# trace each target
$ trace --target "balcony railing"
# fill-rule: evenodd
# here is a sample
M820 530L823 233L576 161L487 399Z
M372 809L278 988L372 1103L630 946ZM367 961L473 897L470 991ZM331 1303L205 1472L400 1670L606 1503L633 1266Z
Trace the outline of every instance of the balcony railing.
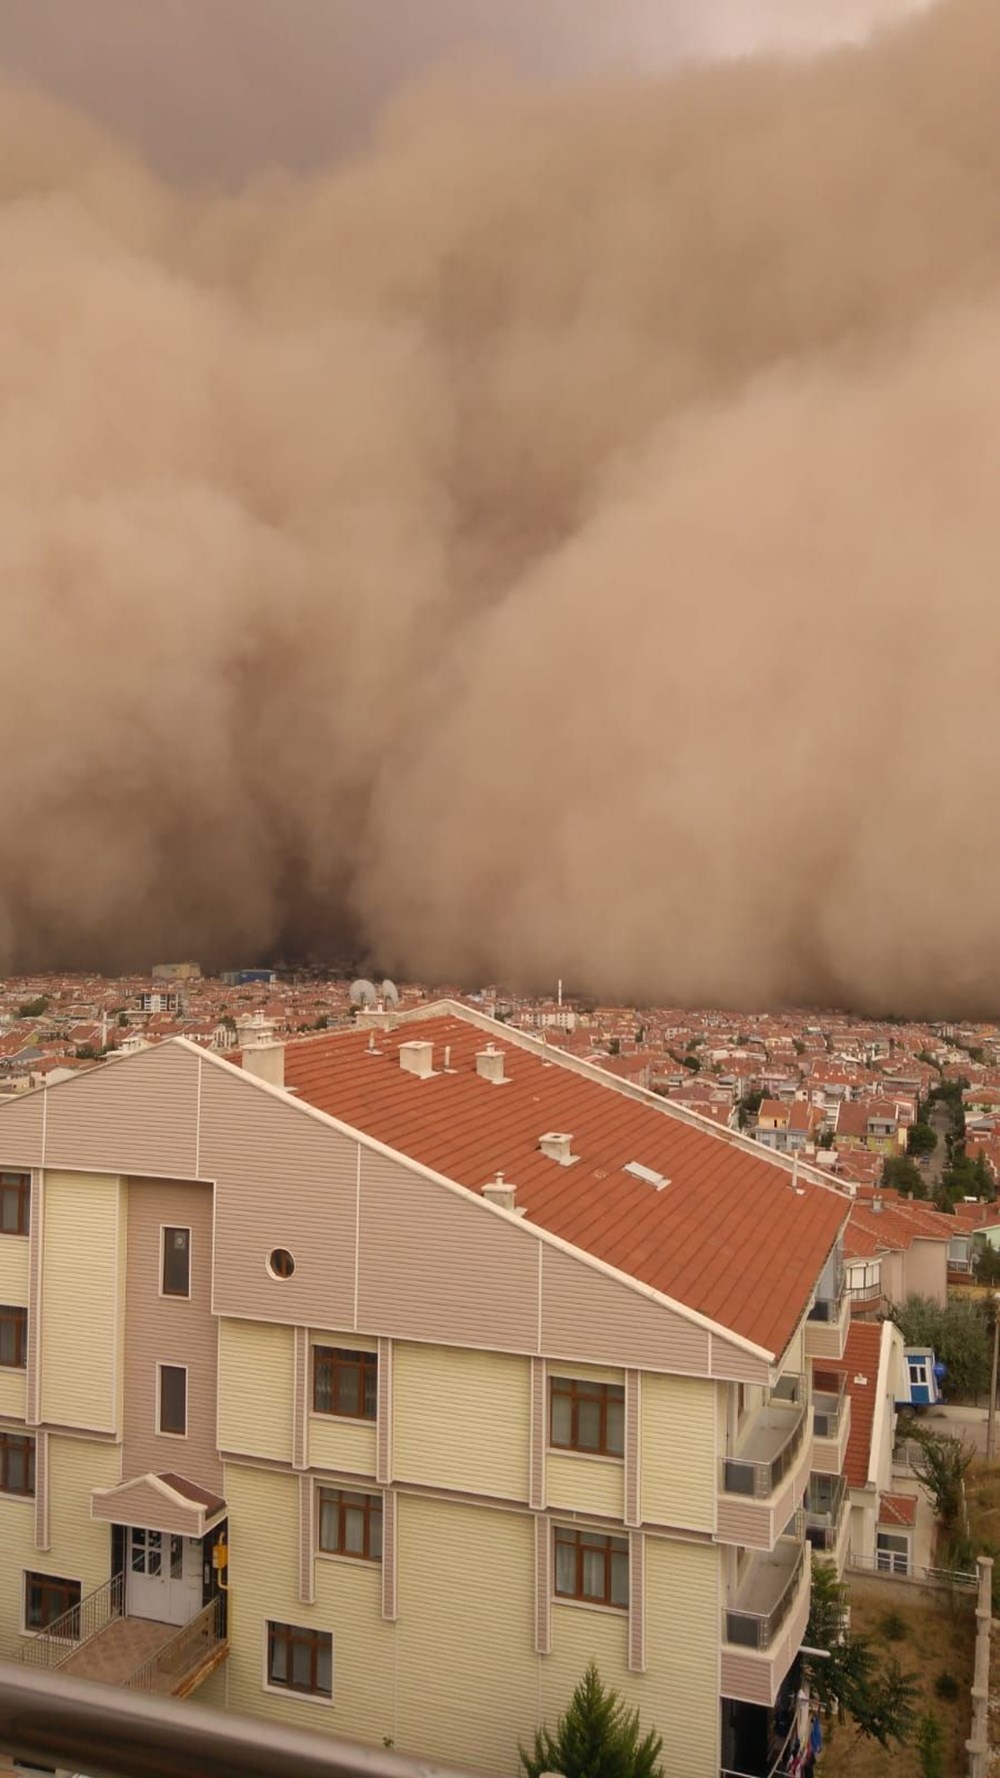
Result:
M787 1376L780 1379L768 1402L754 1413L741 1433L736 1454L723 1460L722 1486L725 1492L766 1500L778 1487L792 1466L801 1445L807 1421L808 1406L805 1379Z
M843 1374L814 1372L813 1417L813 1429L815 1437L835 1441L839 1436L842 1423L846 1393L846 1378Z
M747 1574L739 1588L736 1601L725 1613L725 1634L728 1643L764 1652L772 1646L791 1609L801 1581L808 1546L803 1542L781 1539L773 1553L756 1555L751 1560Z
M93 1591L20 1647L19 1658L22 1663L52 1668L57 1667L72 1656L80 1645L99 1633L110 1623L123 1615L124 1574L117 1574L101 1587Z
M225 1647L224 1618L224 1599L220 1594L132 1673L124 1683L132 1690L172 1692L186 1677L195 1673L211 1655Z
M812 1547L829 1553L835 1549L842 1521L847 1494L847 1482L843 1475L831 1479L833 1486L820 1490L811 1481L805 1514L806 1535Z
M317 1733L260 1718L242 1718L208 1706L188 1704L0 1662L0 1746L24 1764L91 1774L91 1778L191 1778L313 1778L459 1778L452 1771L379 1748L361 1746L325 1732Z
M881 1279L859 1285L850 1285L848 1293L852 1303L865 1304L879 1301L882 1294Z
M829 1285L821 1285L817 1292L816 1299L808 1314L808 1320L823 1322L834 1322L839 1319L844 1299L846 1280L846 1269L841 1265Z

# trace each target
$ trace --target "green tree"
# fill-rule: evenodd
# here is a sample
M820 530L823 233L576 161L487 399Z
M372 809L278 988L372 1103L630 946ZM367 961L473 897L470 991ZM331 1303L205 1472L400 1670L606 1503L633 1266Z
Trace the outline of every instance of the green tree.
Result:
M561 1773L566 1778L663 1778L659 1760L663 1738L652 1730L641 1736L638 1709L629 1709L617 1692L604 1686L594 1661L589 1663L564 1714L559 1718L554 1737L545 1726L536 1732L532 1751L519 1747L520 1761L528 1778L539 1778L543 1772Z
M42 1017L48 1008L50 1000L44 995L20 1005L17 1010L18 1019L32 1019Z
M933 1710L929 1710L919 1718L915 1739L915 1744L920 1763L921 1778L946 1778L946 1755L944 1731L940 1719Z
M912 1193L915 1198L924 1198L927 1194L926 1182L917 1164L907 1156L887 1156L883 1163L880 1182L884 1187L896 1189L902 1194Z
M931 1432L915 1420L907 1429L907 1436L918 1447L911 1457L912 1468L924 1488L945 1531L950 1533L956 1525L961 1514L964 1481L975 1455L974 1449L956 1437Z
M930 1124L923 1122L918 1122L909 1128L907 1140L907 1154L914 1156L920 1156L932 1154L937 1146L938 1140L937 1133Z
M875 1740L886 1749L893 1740L903 1745L911 1735L919 1686L915 1675L903 1672L896 1657L891 1657L881 1667L870 1638L850 1632L847 1613L847 1589L838 1579L833 1564L814 1561L809 1619L805 1639L805 1646L826 1651L826 1658L807 1662L810 1683L825 1713L842 1721L850 1714L858 1736Z
M946 1388L949 1400L979 1396L989 1388L992 1326L978 1302L954 1298L942 1306L930 1298L912 1294L900 1305L893 1305L890 1312L903 1334L907 1346L930 1346L946 1368Z
M997 1286L1000 1282L1000 1249L992 1246L984 1240L980 1240L975 1243L972 1259L973 1272L977 1282L984 1285Z
M127 1014L124 1009L119 1011L117 1020L119 1028L127 1028L129 1023Z
M737 1106L739 1129L745 1129L757 1115L763 1099L763 1094L759 1092L751 1092L740 1099Z

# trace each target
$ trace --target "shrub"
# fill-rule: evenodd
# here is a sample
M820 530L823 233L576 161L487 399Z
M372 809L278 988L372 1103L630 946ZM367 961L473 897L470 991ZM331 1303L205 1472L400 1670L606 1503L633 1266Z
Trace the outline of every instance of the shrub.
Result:
M938 1674L934 1682L934 1689L937 1696L942 1700L953 1701L958 1697L961 1688L958 1681L953 1674L945 1670Z
M892 1642L903 1640L908 1634L908 1627L906 1622L899 1612L891 1610L881 1616L878 1627L881 1636L884 1640Z

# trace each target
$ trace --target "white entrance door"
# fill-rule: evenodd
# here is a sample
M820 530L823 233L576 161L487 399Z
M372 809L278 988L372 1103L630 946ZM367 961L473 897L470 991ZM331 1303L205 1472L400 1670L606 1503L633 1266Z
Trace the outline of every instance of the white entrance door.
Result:
M166 1623L184 1624L197 1614L202 1604L202 1553L200 1540L142 1528L132 1528L129 1537L128 1587L127 1609L129 1614Z

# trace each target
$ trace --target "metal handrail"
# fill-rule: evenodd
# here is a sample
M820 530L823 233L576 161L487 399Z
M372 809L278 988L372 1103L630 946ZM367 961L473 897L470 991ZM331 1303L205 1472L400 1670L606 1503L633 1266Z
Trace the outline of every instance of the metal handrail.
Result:
M828 1550L834 1546L842 1523L845 1503L847 1498L847 1484L845 1476L841 1475L836 1478L830 1506L824 1509L811 1507L807 1499L805 1514L806 1535L813 1547Z
M783 1589L773 1607L766 1613L743 1611L737 1606L726 1608L726 1640L738 1646L755 1648L760 1651L767 1650L787 1616L802 1577L807 1545L802 1543ZM752 1628L754 1633L752 1638L740 1634L734 1635L733 1628L738 1624Z
M156 1689L155 1682L158 1678L170 1675L178 1678L190 1671L194 1664L192 1653L200 1648L206 1652L222 1644L225 1640L222 1630L222 1609L224 1601L221 1595L215 1598L171 1638L136 1668L124 1682L127 1688L139 1691L150 1691Z
M81 1645L103 1630L110 1622L123 1615L124 1575L120 1573L87 1595L43 1630L35 1633L18 1651L21 1663L56 1668L71 1657Z
M16 1664L0 1662L0 1746L25 1764L72 1771L84 1770L92 1778L188 1778L191 1772L207 1778L333 1778L461 1778L456 1771L379 1748L366 1747L325 1732L321 1734L258 1717L245 1718L204 1705L194 1705L60 1675L27 1671Z
M834 1440L839 1437L843 1417L845 1396L843 1391L836 1394L822 1390L813 1395L813 1431L816 1438Z

